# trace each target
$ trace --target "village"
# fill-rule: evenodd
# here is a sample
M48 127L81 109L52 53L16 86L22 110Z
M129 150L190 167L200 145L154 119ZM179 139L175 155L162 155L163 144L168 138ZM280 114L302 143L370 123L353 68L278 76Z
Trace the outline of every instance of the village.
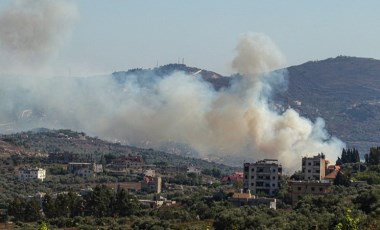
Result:
M158 166L145 164L142 156L136 155L125 155L114 159L103 168L103 165L95 162L67 162L66 167L67 173L85 179L92 179L105 172L109 175L126 175L142 179L138 181L106 183L112 189L122 188L132 194L140 195L155 194L151 200L147 199L138 199L141 203L153 208L158 208L163 205L171 205L176 203L175 201L167 200L164 195L174 191L182 191L199 185L205 188L217 184L231 194L228 201L237 206L252 205L264 205L270 208L276 209L276 196L285 180L288 185L288 190L292 205L295 206L300 199L305 195L322 195L330 193L333 184L340 169L340 166L332 164L326 159L323 153L308 157L304 157L300 160L302 163L301 174L297 180L288 178L290 176L283 175L282 165L275 159L265 159L252 163L244 163L241 171L237 171L229 175L218 178L211 176L202 174L202 170L194 166ZM42 182L47 178L47 169L35 167L37 168L20 167L17 176L20 181L27 180L38 180ZM181 182L168 183L169 179L179 175L200 178L202 182L194 186L180 183ZM89 185L77 191L78 195L84 195L88 192L92 191L94 183L89 183ZM35 195L30 195L29 198L37 198L41 204L44 196L40 191ZM354 185L358 185L364 182L354 182ZM51 159L52 163L58 159Z

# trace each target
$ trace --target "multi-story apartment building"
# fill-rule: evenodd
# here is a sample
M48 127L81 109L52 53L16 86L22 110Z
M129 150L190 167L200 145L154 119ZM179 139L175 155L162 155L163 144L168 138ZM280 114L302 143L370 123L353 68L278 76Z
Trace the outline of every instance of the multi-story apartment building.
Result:
M265 159L254 163L244 163L244 171L243 188L245 192L251 192L255 194L262 192L268 195L272 196L276 193L274 192L279 189L279 182L282 175L282 168L281 164L279 164L277 160L269 159Z
M324 195L330 193L331 191L332 184L330 182L312 181L292 181L289 183L290 187L290 193L293 207L294 206L295 206L302 196L307 195Z
M312 157L303 157L302 160L302 171L303 179L306 180L321 180L325 177L327 168L328 162L325 158L325 155L322 153Z
M19 170L19 174L18 178L21 180L30 180L37 179L43 181L46 177L46 170L41 168L20 168Z
M144 160L143 160L142 156L138 155L134 156L135 155L125 155L127 156L122 156L115 159L114 159L108 167L113 170L120 171L122 171L130 173L142 172L144 164Z

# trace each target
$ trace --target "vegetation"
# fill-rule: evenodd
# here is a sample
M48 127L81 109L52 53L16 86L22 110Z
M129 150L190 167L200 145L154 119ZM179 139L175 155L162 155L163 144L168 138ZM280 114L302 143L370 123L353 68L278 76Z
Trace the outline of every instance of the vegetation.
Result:
M357 151L348 149L342 151L341 164L342 171L338 173L331 193L323 196L303 196L296 206L290 206L291 201L288 191L288 176L282 175L280 188L276 194L277 202L277 210L269 209L266 205L235 207L229 201L233 193L241 188L241 184L227 186L216 183L206 186L205 180L221 178L223 174L223 167L210 163L208 168L204 167L201 174L193 173L178 173L173 176L163 178L164 187L170 183L178 184L181 189L165 192L161 195L176 202L170 206L164 205L158 208L145 205L138 200L157 200L160 196L143 193L132 193L120 187L106 186L108 182L114 182L131 179L104 174L92 179L83 179L67 172L62 163L48 161L49 157L41 155L13 154L0 158L0 222L13 221L15 229L60 229L64 228L87 229L338 229L379 229L380 223L380 164L375 164L380 147L371 149L366 163L356 162ZM47 167L49 177L43 182L35 181L19 181L15 176L17 168L25 165ZM23 146L27 145L31 148L37 148L41 154L47 150L41 146L55 148L53 144L60 141L49 140L50 145L28 140L35 138L28 135L28 139L20 138L16 135L7 138ZM98 161L109 161L119 154L113 148L121 150L124 146L109 144L103 155L101 142L94 141L99 148L100 157ZM158 154L153 150L140 150L145 153L144 157L163 166L170 166L172 162L158 156L150 158L150 155ZM90 138L81 133L77 133L66 130L59 138ZM92 146L79 154L91 156ZM26 153L31 150L21 146L18 151ZM355 185L356 182L365 180L369 184ZM301 175L297 171L291 178L296 179ZM84 191L78 192L85 186L93 187ZM41 199L36 192L46 193ZM190 163L198 162L189 158ZM135 147L133 151L141 151ZM67 150L61 146L63 152Z

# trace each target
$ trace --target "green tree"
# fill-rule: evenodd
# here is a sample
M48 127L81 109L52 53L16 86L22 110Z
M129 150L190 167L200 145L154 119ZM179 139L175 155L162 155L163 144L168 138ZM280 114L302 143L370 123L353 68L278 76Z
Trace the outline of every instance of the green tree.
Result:
M114 211L117 215L125 217L125 216L129 216L135 214L139 209L139 205L137 199L133 196L129 195L122 187L122 189L118 189L116 196L114 207L115 209Z
M8 209L8 213L11 217L12 216L18 220L24 221L25 208L26 204L27 203L25 199L18 197L17 197L9 204Z
M370 147L370 151L368 155L367 153L365 156L366 163L370 165L378 165L380 162L380 147L375 147L377 148L372 147L371 149Z
M342 185L347 187L350 186L350 182L351 183L348 177L341 172L339 171L335 179L334 180L334 185Z

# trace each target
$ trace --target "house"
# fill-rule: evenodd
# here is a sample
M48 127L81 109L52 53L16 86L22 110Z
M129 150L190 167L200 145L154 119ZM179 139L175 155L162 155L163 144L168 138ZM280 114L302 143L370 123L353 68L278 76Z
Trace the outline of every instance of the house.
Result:
M67 167L68 172L72 173L76 175L84 178L88 178L95 177L96 173L100 173L103 172L103 169L101 164L90 163L86 163L70 162Z
M141 190L150 193L161 193L162 185L162 181L161 177L157 177L145 176L142 182L141 183Z
M329 165L327 169L327 175L322 179L334 181L337 175L341 168L339 167L341 166L335 165Z
M133 155L129 154L129 155L119 157L119 158L114 159L108 167L113 170L126 172L127 173L133 173L142 172L142 169L144 165L144 162L142 156L137 155Z
M290 192L292 203L294 207L300 199L305 195L324 195L330 193L332 188L332 183L331 183L327 181L291 181L289 182L290 188Z
M257 197L251 194L249 190L247 193L239 192L241 193L234 193L229 199L230 202L236 206L245 206L243 205L253 206L264 205L268 207L269 208L276 209L276 200L275 198Z
M237 183L243 182L244 177L244 173L242 172L235 172L231 175L223 177L221 181L223 183L221 184L229 185Z
M265 159L254 163L244 163L244 169L243 173L244 177L243 182L243 188L245 192L251 191L255 194L262 192L272 197L279 188L279 182L281 178L282 174L282 168L281 164L279 164L277 160L271 159Z
M321 180L325 177L327 169L327 166L329 162L325 159L325 155L323 153L312 157L303 157L302 160L302 170L303 180L317 180L315 181Z
M20 168L19 171L18 178L21 180L35 180L35 179L43 181L46 177L46 170L41 168Z
M200 175L201 174L201 170L197 168L194 166L191 166L187 167L187 173L193 173L197 175Z

